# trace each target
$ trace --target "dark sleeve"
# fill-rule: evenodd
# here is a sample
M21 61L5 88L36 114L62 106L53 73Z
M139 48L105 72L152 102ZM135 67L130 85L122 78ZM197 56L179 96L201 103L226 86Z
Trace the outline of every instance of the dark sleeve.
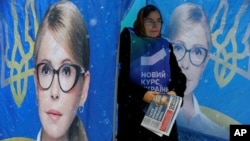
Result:
M126 27L122 32L120 36L119 58L119 65L118 84L118 104L122 105L135 106L135 107L143 109L147 104L147 103L143 101L143 97L147 90L147 89L144 88L140 86L136 85L130 81L130 35L129 31Z
M186 77L182 72L180 67L179 66L175 56L173 52L173 48L172 44L169 44L169 47L171 51L170 52L170 63L171 77L171 81L168 87L169 91L173 90L174 91L175 91L177 95L182 97L184 96L184 92L186 88Z

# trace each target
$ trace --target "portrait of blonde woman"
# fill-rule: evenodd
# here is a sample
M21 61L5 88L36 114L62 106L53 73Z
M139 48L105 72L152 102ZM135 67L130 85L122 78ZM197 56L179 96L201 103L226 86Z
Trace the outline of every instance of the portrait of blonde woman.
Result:
M195 96L194 91L198 84L204 70L209 59L209 51L211 46L211 42L210 25L209 20L205 12L201 6L191 3L184 3L175 8L172 14L166 29L166 35L173 44L174 52L176 56L179 65L183 72L187 78L186 89L184 93L183 101L183 105L181 109L177 118L177 124L182 127L199 132L203 134L214 136L220 138L229 139L229 130L228 130L217 124L210 119L203 113L199 107L199 104Z
M34 65L35 63L34 75L38 105L38 111L42 127L37 137L37 141L87 141L88 139L84 126L77 114L77 110L85 103L88 93L90 80L89 63L89 56L90 54L88 34L83 17L74 3L69 1L59 1L49 7L39 27L35 43L34 54Z

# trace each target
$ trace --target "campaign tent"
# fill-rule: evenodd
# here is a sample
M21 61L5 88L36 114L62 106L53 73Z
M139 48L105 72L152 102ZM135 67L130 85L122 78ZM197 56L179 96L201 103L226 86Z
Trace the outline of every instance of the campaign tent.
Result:
M249 36L250 30L250 18L247 13L250 13L249 0L238 1L220 0L212 1L189 0L185 1L200 5L204 8L210 20L211 34L213 43L209 54L210 58L205 70L195 91L195 95L202 111L207 117L224 128L229 132L229 128L230 124L250 124L249 115L249 98L250 62ZM40 129L41 125L37 110L37 104L33 77L34 62L32 57L34 43L38 27L45 12L50 5L57 1L43 0L32 1L25 0L21 1L0 1L0 52L1 56L0 63L0 68L1 72L0 77L0 140L35 140ZM151 0L143 1L118 1L114 0L110 1L72 0L77 6L86 20L87 26L89 33L91 53L90 65L91 79L89 94L86 103L78 112L85 125L87 132L90 141L101 140L106 141L115 140L117 125L116 82L118 73L117 54L119 47L119 33L124 27L133 26L133 22L139 9L147 4L153 4L160 8L163 18L164 24L162 30L164 36L168 21L173 11L176 7L184 2L180 0L174 1ZM197 140L201 138L208 139L214 138L206 134L201 134L195 130L186 130L181 130L180 135L187 138L184 140L191 140L194 136ZM219 141L225 139L215 138Z

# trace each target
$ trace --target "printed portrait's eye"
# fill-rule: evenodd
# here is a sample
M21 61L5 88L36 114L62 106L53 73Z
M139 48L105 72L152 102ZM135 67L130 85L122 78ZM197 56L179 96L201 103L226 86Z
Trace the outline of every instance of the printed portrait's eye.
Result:
M181 59L185 56L186 50L186 49L184 45L179 43L175 43L174 45L173 43L173 50L177 60L178 61L183 60Z
M197 56L205 56L206 54L206 49L202 47L195 47L192 49L192 53Z
M50 75L52 72L53 71L49 64L45 64L42 66L41 73L44 75Z
M173 48L175 52L176 51L182 51L184 49L183 45L179 44L174 44Z
M72 71L71 72L72 67L68 66L64 66L61 71L62 75L66 76L70 76Z

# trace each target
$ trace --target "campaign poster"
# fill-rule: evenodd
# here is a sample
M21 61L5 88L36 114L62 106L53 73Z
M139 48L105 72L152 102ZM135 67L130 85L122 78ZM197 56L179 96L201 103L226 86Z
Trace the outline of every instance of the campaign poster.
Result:
M34 61L33 54L37 32L47 9L52 5L59 1L55 0L38 0L34 1L28 0L22 0L18 1L12 0L2 0L0 3L0 57L0 109L0 140L17 141L17 140L30 141L36 140L42 127L38 112L38 102L36 94L36 86L34 82L34 69L36 65ZM87 98L84 104L77 109L77 114L85 127L88 140L93 141L98 140L109 141L113 139L114 122L114 118L116 67L116 54L120 25L120 12L121 2L111 1L72 0L71 2L75 4L84 18L87 29L90 49L90 66L89 64L90 80L88 94ZM67 84L60 84L64 90L67 90ZM58 81L55 75L53 81ZM62 78L60 78L59 83L62 83ZM59 57L55 55L55 59L59 59ZM46 56L46 49L44 51ZM59 69L55 67L54 69Z
M178 48L175 53L177 57L178 63L187 78L187 88L184 95L183 102L183 106L177 118L177 122L179 134L180 141L197 141L204 140L225 141L229 141L229 129L230 125L245 125L250 124L249 114L250 114L248 98L249 100L250 66L250 52L249 48L250 38L250 18L248 13L250 13L250 0L244 0L240 1L218 0L213 1L207 0L188 0L184 1L180 0L173 1L151 0L145 1L133 1L125 16L122 21L120 32L125 27L133 27L133 23L140 8L148 4L152 4L156 6L160 9L163 18L162 35L169 39L174 44L174 48Z

